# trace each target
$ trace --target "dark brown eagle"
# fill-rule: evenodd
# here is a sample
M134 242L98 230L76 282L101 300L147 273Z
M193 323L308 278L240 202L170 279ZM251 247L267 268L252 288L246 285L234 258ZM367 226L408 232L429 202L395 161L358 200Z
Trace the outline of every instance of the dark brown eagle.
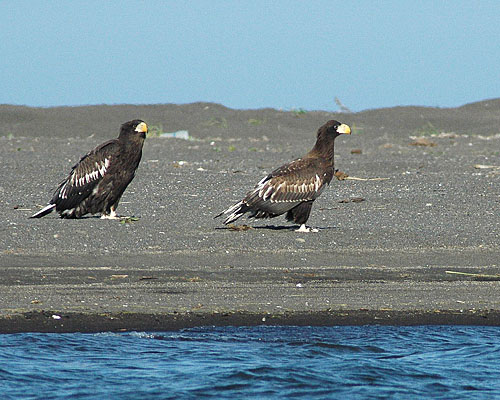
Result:
M216 216L215 219L223 214L229 214L223 224L229 224L248 212L250 218L272 218L286 213L286 219L301 225L297 232L317 232L317 229L308 228L305 224L309 217L313 203L331 181L334 174L334 140L338 135L351 133L350 127L335 120L330 120L318 129L316 142L313 148L303 157L295 160L276 169L264 178L246 195L244 199Z
M58 187L48 205L30 218L39 218L49 214L54 208L62 218L79 218L86 214L101 213L101 218L117 219L116 209L122 195L134 176L141 159L143 145L148 129L147 124L141 120L133 120L122 124L118 138L105 142L82 157L78 163L74 165L70 174Z

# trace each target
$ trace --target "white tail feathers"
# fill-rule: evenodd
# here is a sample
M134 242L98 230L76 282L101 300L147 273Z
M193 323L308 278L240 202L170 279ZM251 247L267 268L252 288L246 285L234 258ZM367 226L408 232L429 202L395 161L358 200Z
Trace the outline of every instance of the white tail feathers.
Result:
M41 210L36 213L29 218L40 218L50 213L56 206L55 204L49 204Z
M217 215L215 218L216 218L224 214L230 214L225 220L223 223L226 225L236 220L243 215L246 211L241 210L245 208L243 201L240 201L231 207Z

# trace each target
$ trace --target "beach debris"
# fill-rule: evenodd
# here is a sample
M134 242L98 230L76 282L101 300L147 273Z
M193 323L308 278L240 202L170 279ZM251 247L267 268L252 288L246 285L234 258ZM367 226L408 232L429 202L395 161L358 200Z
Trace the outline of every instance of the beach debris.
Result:
M500 133L496 133L498 134L485 136L483 135L476 135L475 137L478 139L482 140L486 140L499 139L500 137Z
M154 280L159 278L152 276L151 276L142 276L138 279L141 280Z
M126 274L113 274L112 276L111 274L111 279L124 279L128 277L130 275Z
M362 178L351 176L347 176L347 177L343 179L347 180L351 180L364 181L378 181L389 180L390 178L377 177L375 178Z
M163 138L173 138L186 140L190 140L189 132L186 130L178 130L180 131L170 132L163 132L158 135L158 137Z
M362 178L351 176L349 176L344 179L349 180L366 181L378 181L389 180L390 178L377 177L375 178Z
M120 224L124 225L130 223L134 222L139 221L140 218L131 216L132 217L121 217Z
M473 273L469 273L465 272L457 271L446 270L445 273L450 274L465 276L476 278L486 279L499 280L500 280L500 274L493 274Z
M189 165L189 163L185 161L181 160L179 161L175 161L172 163L174 168L179 168L183 166Z
M451 139L462 138L466 138L470 136L471 135L464 134L460 135L455 133L456 132L443 132L437 133L437 131L433 133L431 132L425 133L425 135L410 135L409 138L413 140L420 138L428 137L437 138L446 138Z
M475 164L474 167L476 169L500 169L500 166L498 165L489 165Z
M233 231L245 231L254 229L256 229L251 226L243 224L244 225L239 225L231 224L227 225L227 228Z
M351 197L353 198L345 199L338 201L340 203L351 203L349 202L357 203L365 201L365 198L359 197Z
M37 299L34 300L33 300L29 303L34 304L40 304L43 302Z
M362 154L362 149L352 149L351 152L351 154Z
M56 320L59 320L63 318L59 315L53 314L51 317Z
M424 137L418 137L414 142L410 143L410 146L425 146L432 147L437 146L437 144Z
M259 142L263 142L261 141L268 142L269 140L269 139L266 135L262 135L260 138L256 137L248 137L248 141L252 143Z
M302 283L297 283L296 286L298 288L302 288L303 287Z
M339 180L344 180L348 178L349 176L349 175L339 170L336 170L334 174L335 177Z
M391 178L384 178L380 177L372 178L362 178L351 176L350 176L346 173L339 170L335 170L334 176L339 180L348 180L367 181L377 181L388 180Z
M297 238L296 241L299 242L303 243L307 241L306 240L302 238Z

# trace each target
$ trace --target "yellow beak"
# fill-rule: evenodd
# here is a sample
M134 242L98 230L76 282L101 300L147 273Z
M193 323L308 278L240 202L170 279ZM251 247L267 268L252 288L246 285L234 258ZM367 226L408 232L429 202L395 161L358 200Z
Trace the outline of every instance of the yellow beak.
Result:
M148 131L148 127L146 123L144 122L142 122L136 127L135 131L140 132L147 133Z
M337 131L338 133L343 134L351 134L351 130L349 126L345 124L342 124L338 127Z

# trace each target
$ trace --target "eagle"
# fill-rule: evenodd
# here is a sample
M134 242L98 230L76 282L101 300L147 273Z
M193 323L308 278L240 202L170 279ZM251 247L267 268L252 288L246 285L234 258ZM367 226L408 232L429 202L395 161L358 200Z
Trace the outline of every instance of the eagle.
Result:
M33 215L31 218L40 218L55 210L59 213L61 218L79 218L88 213L93 214L100 213L102 218L117 219L116 210L120 199L125 190L134 177L137 168L141 160L143 144L148 130L147 124L139 118L122 124L118 138L110 140L96 147L81 158L78 163L74 165L68 177L60 183L48 205Z
M303 157L295 160L276 169L259 181L252 190L248 192L245 198L219 214L215 218L225 214L229 214L223 223L227 225L231 223L247 213L249 218L273 218L286 213L286 219L300 225L296 232L317 232L318 230L305 226L311 211L313 202L323 191L328 186L334 175L334 141L340 134L351 134L350 126L331 119L318 129L316 142L313 148Z

